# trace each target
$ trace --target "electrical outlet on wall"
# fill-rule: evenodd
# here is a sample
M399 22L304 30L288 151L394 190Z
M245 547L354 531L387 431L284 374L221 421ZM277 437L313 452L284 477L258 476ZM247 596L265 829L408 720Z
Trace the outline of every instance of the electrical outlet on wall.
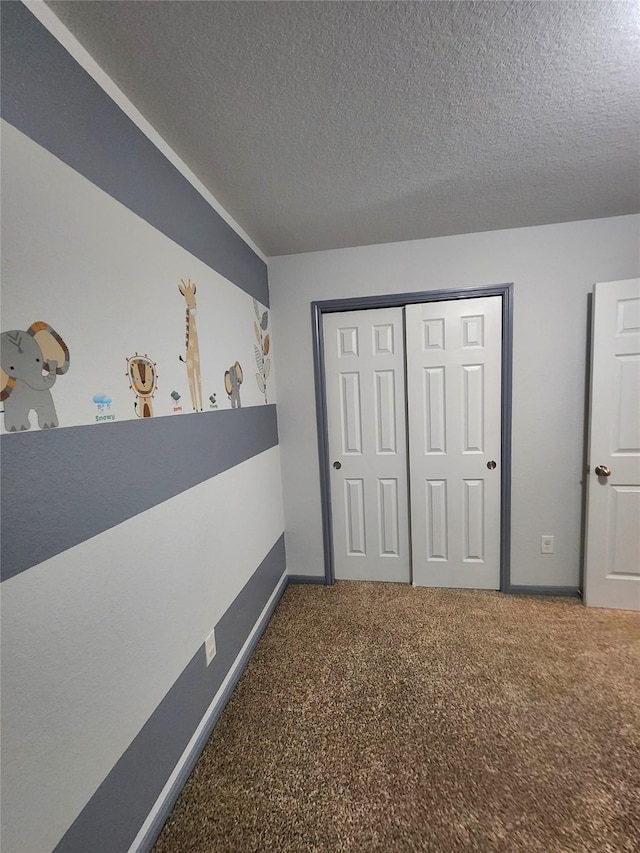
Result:
M548 535L542 534L540 540L540 552L543 554L554 554L554 535Z
M214 658L216 654L216 650L215 627L208 636L205 641L205 647L206 661L207 667Z

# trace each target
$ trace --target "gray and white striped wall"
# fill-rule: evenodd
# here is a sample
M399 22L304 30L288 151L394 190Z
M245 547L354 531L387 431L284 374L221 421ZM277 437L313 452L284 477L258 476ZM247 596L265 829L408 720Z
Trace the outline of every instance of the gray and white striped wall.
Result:
M13 1L2 5L2 176L3 210L2 331L27 328L37 320L55 327L70 349L70 367L52 389L60 427L40 431L32 414L30 430L2 433L2 803L4 853L101 853L146 848L212 726L287 580L276 408L276 377L273 362L265 393L257 379L260 335L271 332L266 261L138 116L45 7L37 11ZM205 411L192 413L185 362L185 304L177 285L187 277L197 283L197 320ZM126 371L126 358L145 353L158 366L153 418L138 419ZM242 408L231 408L224 386L224 371L237 361L243 366ZM203 640L215 628L218 654L207 667Z

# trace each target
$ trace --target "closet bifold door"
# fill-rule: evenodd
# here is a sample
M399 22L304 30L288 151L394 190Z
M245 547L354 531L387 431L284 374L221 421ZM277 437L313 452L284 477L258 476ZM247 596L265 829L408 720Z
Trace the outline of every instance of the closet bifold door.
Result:
M502 348L501 296L426 303L406 306L407 376L412 558L413 584L422 586L495 589L500 587L501 354Z
M325 314L323 318L324 354L332 525L335 579L409 582L410 574L405 395L403 308L386 308Z

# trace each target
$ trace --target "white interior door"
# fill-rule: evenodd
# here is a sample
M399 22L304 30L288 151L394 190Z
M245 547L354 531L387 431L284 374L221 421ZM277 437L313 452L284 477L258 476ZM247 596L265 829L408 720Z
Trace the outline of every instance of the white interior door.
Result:
M412 572L414 584L427 586L498 589L500 585L501 353L502 347L501 296L413 304L406 307L407 369L411 501Z
M590 410L590 435L585 562L585 602L590 606L640 610L640 279L598 283L594 291Z
M408 582L410 578L405 399L403 308L391 308L328 314L323 319L328 431L331 472L331 493L335 578L353 579Z

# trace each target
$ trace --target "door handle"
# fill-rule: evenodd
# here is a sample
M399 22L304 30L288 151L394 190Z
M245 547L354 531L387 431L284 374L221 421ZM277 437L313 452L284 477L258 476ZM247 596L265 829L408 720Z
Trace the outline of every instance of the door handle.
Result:
M333 468L336 470L340 470L342 466L340 462L339 461L335 461L333 464Z
M497 464L495 461L491 460L487 462L487 467L489 470L493 470L495 469Z
M598 465L595 469L595 474L599 477L603 477L607 478L612 474L611 469L606 466L602 465Z

